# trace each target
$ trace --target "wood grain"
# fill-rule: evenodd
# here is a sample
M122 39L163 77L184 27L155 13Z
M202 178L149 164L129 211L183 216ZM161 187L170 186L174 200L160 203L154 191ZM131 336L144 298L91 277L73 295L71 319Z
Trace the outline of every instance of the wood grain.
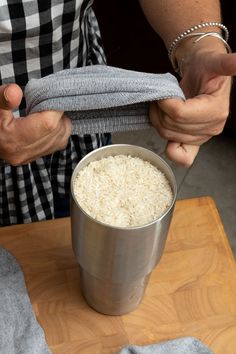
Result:
M234 259L218 213L214 201L208 197L177 201L165 250L161 261L152 274L143 302L135 311L123 316L107 316L100 314L89 308L80 293L79 270L71 248L70 227L70 219L66 218L24 225L13 226L0 229L0 244L15 255L22 267L33 308L39 321L45 332L47 341L54 354L117 354L121 347L129 343L140 345L154 343L178 337L191 336L198 338L212 349L215 354L236 354L236 268Z

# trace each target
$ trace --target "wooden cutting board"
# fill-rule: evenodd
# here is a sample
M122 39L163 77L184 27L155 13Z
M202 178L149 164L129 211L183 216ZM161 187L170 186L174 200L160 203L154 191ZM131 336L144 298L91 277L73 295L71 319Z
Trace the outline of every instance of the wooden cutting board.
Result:
M213 350L215 354L236 354L236 271L235 262L217 210L214 201L209 197L201 197L177 202L163 257L153 273L142 304L134 311L124 316L108 316L100 314L88 307L80 292L79 277L79 268L72 253L70 231L70 219L66 218L43 222L0 228L0 243L16 257L22 267L33 308L39 321L45 332L47 343L54 354L117 354L121 347L130 343L138 345L149 344L184 336L193 336L199 339Z

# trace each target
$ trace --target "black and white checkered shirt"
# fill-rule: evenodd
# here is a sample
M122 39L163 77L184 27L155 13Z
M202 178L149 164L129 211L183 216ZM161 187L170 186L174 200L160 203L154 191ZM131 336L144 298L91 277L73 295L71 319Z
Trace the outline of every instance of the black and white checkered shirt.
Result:
M92 0L1 0L0 5L0 84L15 82L23 88L31 78L39 78L64 69L106 62L102 48L98 25L91 6ZM71 136L67 148L52 155L41 158L27 165L16 167L8 165L0 166L0 224L5 225L49 219L54 218L53 194L69 197L70 179L72 171L80 159L88 152L104 144L106 136L97 135L95 136ZM25 115L23 100L20 109L13 114L17 117Z

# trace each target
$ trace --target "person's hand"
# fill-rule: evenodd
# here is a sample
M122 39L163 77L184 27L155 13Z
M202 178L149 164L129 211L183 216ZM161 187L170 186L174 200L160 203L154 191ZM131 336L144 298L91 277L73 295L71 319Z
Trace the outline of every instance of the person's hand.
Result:
M226 54L225 49L220 41L213 38L208 40L204 39L196 45L190 44L188 55L179 54L180 58L184 57L182 64L182 77L180 84L188 100L184 101L177 99L168 99L152 103L150 110L150 118L153 125L157 129L161 136L168 140L166 151L167 156L172 160L178 163L189 167L193 162L201 145L212 137L221 133L226 122L229 112L231 81L230 76L236 75L236 54Z
M31 114L22 118L14 118L12 112L13 109L18 107L21 101L23 93L20 87L15 84L11 84L0 86L0 159L4 160L11 165L16 166L28 163L35 160L40 157L53 153L66 147L71 131L71 124L70 119L64 116L63 112L53 111L47 111Z

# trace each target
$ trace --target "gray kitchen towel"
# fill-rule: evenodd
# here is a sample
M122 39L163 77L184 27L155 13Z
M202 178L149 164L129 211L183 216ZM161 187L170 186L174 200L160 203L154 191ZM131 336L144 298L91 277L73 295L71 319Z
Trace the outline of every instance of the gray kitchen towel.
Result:
M22 271L16 259L7 251L4 248L0 247L0 354L49 354L51 353L46 343L44 333L37 320L34 314L27 291Z
M56 110L65 111L67 116L72 119L72 134L88 134L136 130L150 127L150 122L148 116L149 101L159 100L173 97L183 99L185 98L176 78L169 73L163 74L153 74L134 71L117 68L105 65L95 65L78 68L64 70L40 79L31 79L28 83L25 88L26 109L28 113L38 112L46 110Z
M122 349L118 354L215 354L205 346L202 342L197 339L193 337L184 337L180 338L162 342L161 343L144 346L140 346L130 345Z

